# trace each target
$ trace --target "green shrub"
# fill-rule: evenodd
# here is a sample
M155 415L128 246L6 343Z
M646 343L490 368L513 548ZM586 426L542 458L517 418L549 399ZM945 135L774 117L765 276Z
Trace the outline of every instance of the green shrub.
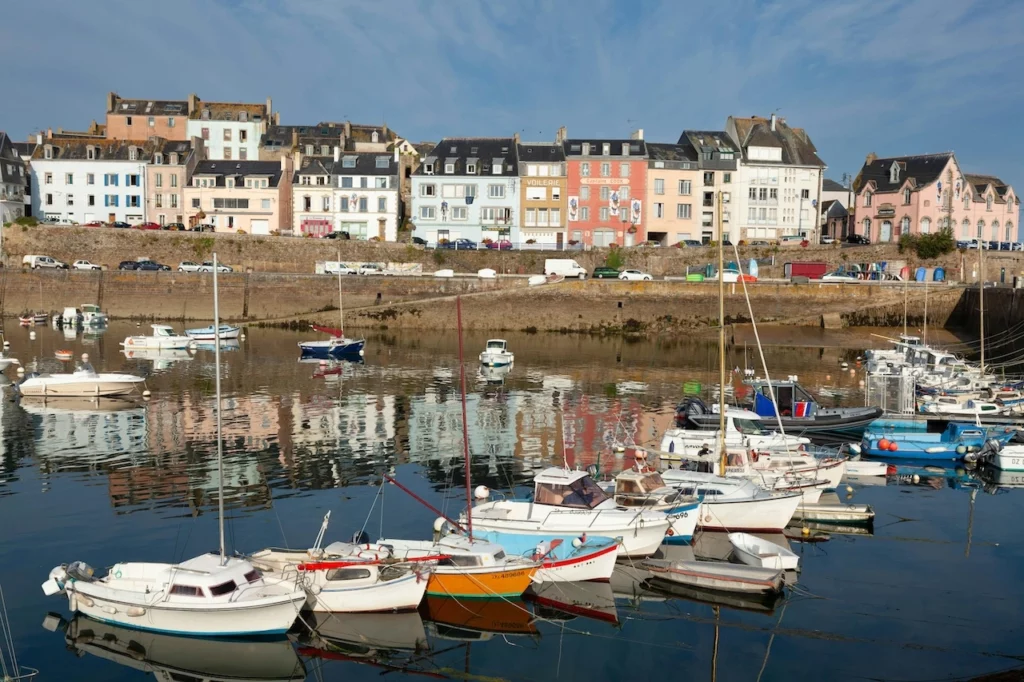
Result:
M934 259L952 252L956 249L956 242L950 229L943 229L936 233L922 234L903 234L900 238L898 245L898 250L900 254L912 251L920 258L924 260Z
M619 269L625 265L625 258L622 251L616 248L611 248L606 258L605 265L610 268Z
M33 227L38 225L39 223L38 219L33 216L22 216L15 219L14 223L24 226Z

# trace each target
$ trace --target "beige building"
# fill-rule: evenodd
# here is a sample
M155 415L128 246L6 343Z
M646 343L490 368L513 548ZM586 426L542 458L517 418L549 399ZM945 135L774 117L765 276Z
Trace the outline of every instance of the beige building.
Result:
M197 164L190 183L185 189L186 221L191 226L205 224L212 225L217 232L256 234L269 234L291 229L292 219L291 188L293 168L291 156L282 156L279 161L203 161Z
M521 183L520 204L520 214L523 218L520 233L520 244L515 244L516 248L546 248L563 249L569 240L566 234L567 204L567 184L564 149L561 141L553 142L524 142L517 145Z
M188 100L161 100L123 99L117 93L109 92L107 97L105 135L108 140L138 140L156 136L169 140L188 140L187 123L194 96Z
M647 142L649 156L647 172L648 240L658 243L662 246L673 246L683 241L692 240L700 241L702 236L701 185L701 172L695 150L687 144L655 143Z
M192 173L205 153L201 138L194 138L190 141L171 141L154 138L148 142L146 149L147 158L146 173L146 213L147 219L162 226L171 223L186 223L184 218L186 202L184 193Z

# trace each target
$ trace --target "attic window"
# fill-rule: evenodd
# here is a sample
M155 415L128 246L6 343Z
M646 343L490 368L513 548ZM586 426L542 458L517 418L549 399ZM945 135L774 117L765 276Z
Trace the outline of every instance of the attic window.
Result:
M467 174L476 174L477 170L477 164L472 162L468 162L466 168Z
M453 174L455 171L455 163L446 163L445 166L445 173L448 174Z
M457 147L455 146L451 146L450 149L450 153L455 154L457 153Z
M138 149L133 146L129 148L129 161L138 161Z
M238 114L238 120L241 122L246 122L248 119L248 115L246 111L240 111Z
M234 178L229 177L225 179L225 186L228 188L234 188L235 184L235 182Z
M312 156L314 152L314 148L313 145L306 145L305 148L305 152L307 156Z
M176 153L171 153L169 163L172 165L178 165L178 154Z
M431 175L434 173L434 164L431 162L426 162L423 166L424 174Z
M624 156L628 156L630 152L630 147L629 143L623 143L622 146L622 155Z
M357 158L354 156L347 156L342 159L342 164L343 168L355 168L356 166Z
M472 148L471 146L470 153L473 154L478 154L478 147L474 146Z
M162 165L163 163L163 158L162 154L158 153L154 155L154 159L153 161L155 165Z
M986 199L986 208L987 212L992 210L993 202L993 198L990 194Z
M330 155L330 149L328 145L321 145L320 148L320 155L322 156L326 156Z
M898 162L894 161L890 169L890 183L894 184L899 183L900 168Z
M96 157L96 148L91 146L86 148L86 156L88 160L94 160Z
M389 164L390 157L384 156L377 156L375 162L376 168L380 169L384 169L388 168Z
M611 151L611 144L609 143L603 143L602 146L602 155L606 155L604 156L610 155Z
M53 159L53 147L50 145L46 145L44 148L44 159Z
M570 152L577 152L577 153L581 151L581 146L578 144L571 144L570 147Z
M201 120L209 120L210 118L210 111L208 108L204 108L201 113Z
M377 131L376 130L372 132L371 139L372 142L377 143L379 140L379 135Z

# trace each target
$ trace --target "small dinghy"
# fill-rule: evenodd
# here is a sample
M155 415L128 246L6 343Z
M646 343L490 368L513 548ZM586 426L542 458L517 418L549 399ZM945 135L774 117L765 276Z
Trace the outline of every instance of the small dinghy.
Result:
M216 341L217 332L212 325L204 328L185 329L185 335L196 341L201 341L212 342ZM223 324L219 328L219 341L234 340L238 339L241 331L240 327Z
M767 594L780 592L784 584L784 574L781 569L721 562L703 561L671 561L660 559L647 559L640 564L651 572L650 578L720 592L732 592L752 594Z
M729 533L728 537L734 551L735 556L743 563L749 566L787 570L799 570L799 557L790 550L758 537L747 533Z
M72 360L74 356L74 352L70 350L56 350L54 353L55 359L63 361L68 361Z

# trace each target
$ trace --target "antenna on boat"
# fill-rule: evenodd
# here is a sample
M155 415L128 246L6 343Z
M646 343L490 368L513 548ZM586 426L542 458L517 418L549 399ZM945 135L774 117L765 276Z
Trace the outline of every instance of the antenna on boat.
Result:
M461 402L464 460L465 484L467 508L467 518L466 529L469 541L473 541L472 528L472 498L470 468L470 454L468 438L465 371L463 357L462 319L461 296L456 296L458 352L461 394Z
M319 551L326 531L328 526L331 513L330 509L325 515L320 529L317 536L312 550L315 552Z
M218 276L218 263L216 251L213 255L214 324L216 415L216 428L218 475L218 501L220 556L221 566L226 564L224 521L223 460L222 429L221 377L220 354L220 334Z

